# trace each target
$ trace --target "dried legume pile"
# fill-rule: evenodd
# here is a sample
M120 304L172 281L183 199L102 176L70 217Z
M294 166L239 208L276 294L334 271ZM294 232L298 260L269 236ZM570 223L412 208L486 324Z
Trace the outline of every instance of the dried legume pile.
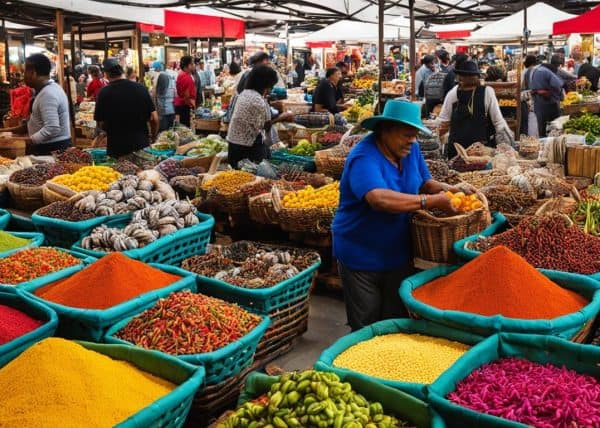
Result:
M67 200L68 201L57 201L39 209L37 212L38 215L46 217L59 219L69 221L82 221L97 217L93 212L84 212L75 208L75 202Z
M71 147L67 149L62 151L58 151L51 153L57 162L69 163L82 164L92 164L93 160L91 154L80 149L75 147Z
M175 355L182 355L208 353L221 348L241 338L247 334L261 322L260 317L245 310L234 304L200 294L196 294L189 291L175 292L165 298L159 300L155 306L145 311L131 320L127 325L116 334L118 338L131 342L143 348L157 350Z
M379 336L359 343L342 352L333 362L334 366L348 369L382 379L424 384L429 384L433 382L471 347L462 343L441 338L415 334L396 333Z
M480 367L459 383L456 390L447 396L450 401L476 411L523 423L538 428L557 428L596 427L600 426L600 382L592 376L581 374L564 367L559 368L550 364L544 365L522 359L511 357L498 360Z
M40 248L32 248L17 252L5 258L0 259L0 283L6 285L15 285L27 281L70 267L75 266L82 263L82 261L68 253L52 248L42 247Z
M438 278L413 290L414 299L443 310L453 310L473 313L485 316L502 315L509 318L526 319L551 319L579 311L589 303L584 297L553 282L539 272L518 255L504 246L494 248L449 274Z
M226 171L219 173L214 177L203 182L202 189L205 190L215 189L219 194L232 194L239 190L243 185L251 182L256 179L256 175L242 171L237 171Z
M9 181L14 183L35 186L41 186L47 181L59 175L67 174L68 172L64 165L59 163L50 163L48 164L41 164L37 165L17 171L11 174Z
M35 319L23 312L17 309L4 305L0 304L0 345L7 343L34 330L43 324L43 322Z
M384 409L381 403L368 401L365 397L353 391L351 383L342 382L336 374L310 370L305 372L284 373L265 395L241 405L236 411L225 419L217 422L216 428L238 428L247 426L272 427L337 427L356 428L360 427L377 428L408 427L407 423L389 415L389 409Z
M13 235L7 232L0 231L0 252L8 251L24 247L31 243L30 239L21 238Z
M106 309L136 297L149 291L162 288L180 280L180 276L167 273L138 261L129 258L119 253L111 253L65 279L60 280L35 290L36 295L46 300L72 307L90 309Z
M552 216L537 217L523 220L518 226L503 233L489 237L481 238L472 244L471 248L483 252L500 245L505 246L520 255L535 267L540 268L591 275L600 271L600 238L586 234L575 225L568 225L563 216Z
M125 361L114 360L102 354L89 350L74 342L56 338L48 338L32 346L5 366L0 369L0 390L11 392L3 395L0 410L0 419L3 427L35 427L39 428L62 427L111 427L123 421L175 389L176 385L144 371Z

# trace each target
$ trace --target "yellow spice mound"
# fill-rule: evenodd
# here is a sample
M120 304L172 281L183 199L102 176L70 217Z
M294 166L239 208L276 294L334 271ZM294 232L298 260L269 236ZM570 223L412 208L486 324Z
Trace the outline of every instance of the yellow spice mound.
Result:
M461 356L468 350L470 346L445 339L417 334L410 334L399 333L379 336L352 346L339 355L333 362L334 366L344 368L382 379L415 383L428 384L433 382Z
M114 360L102 354L88 350L74 342L56 338L48 338L34 345L0 370L0 391L4 391L0 408L0 426L5 427L100 427L112 427L173 390L176 385L145 372L126 362Z

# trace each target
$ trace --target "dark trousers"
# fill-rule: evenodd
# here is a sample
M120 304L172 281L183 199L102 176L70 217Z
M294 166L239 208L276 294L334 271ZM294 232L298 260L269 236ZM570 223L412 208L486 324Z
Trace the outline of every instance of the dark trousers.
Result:
M540 95L535 95L534 104L534 111L536 115L538 123L538 127L539 137L546 137L547 133L546 128L547 124L560 116L560 106L558 102L553 101L546 99Z
M32 144L28 148L28 154L40 156L49 155L54 151L58 151L68 149L72 144L71 138L59 141L50 143Z
M175 118L175 114L166 114L168 115L164 115L160 116L159 123L159 130L160 132L171 129L173 126L174 120Z
M228 143L228 161L232 168L239 169L238 163L243 160L247 159L257 164L266 159L270 159L270 149L261 141L263 140L258 138L252 146L244 146L236 144Z
M180 116L179 117L179 123L180 123L185 126L190 127L191 125L191 111L189 106L175 106L175 113Z
M348 322L353 332L378 321L393 318L407 318L409 314L399 296L399 289L402 281L415 271L410 265L398 270L383 272L355 271L348 268L338 261L338 268L341 277Z

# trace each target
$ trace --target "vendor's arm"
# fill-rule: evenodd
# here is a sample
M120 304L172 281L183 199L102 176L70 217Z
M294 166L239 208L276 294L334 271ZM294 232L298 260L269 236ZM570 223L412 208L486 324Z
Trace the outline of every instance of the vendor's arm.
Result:
M437 120L439 127L439 131L438 129L439 136L443 136L449 130L452 113L452 109L453 105L457 102L457 86L451 89L446 96L443 103L442 108L438 116Z
M150 134L152 142L153 141L155 141L158 134L159 126L159 117L157 111L152 111L149 122L150 122L150 130L151 134Z
M503 116L493 88L491 87L486 87L485 100L487 113L491 120L496 132L499 132L505 129L512 135L512 132Z
M272 117L271 123L284 122L292 122L294 118L294 117L293 113L289 112L285 112L280 114L273 118Z
M29 136L34 144L39 144L60 136L63 134L60 124L58 97L48 97L40 107L40 113L42 118L43 126L39 131Z

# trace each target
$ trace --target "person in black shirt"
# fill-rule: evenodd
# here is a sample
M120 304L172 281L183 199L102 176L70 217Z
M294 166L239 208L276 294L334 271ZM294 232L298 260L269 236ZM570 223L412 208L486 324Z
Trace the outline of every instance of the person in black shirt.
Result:
M339 93L337 89L337 86L342 76L340 70L336 67L327 69L326 74L326 78L321 80L314 92L313 97L313 112L328 112L332 114L336 114L345 109L346 107L337 103L340 102Z
M591 82L591 90L595 92L599 89L600 70L596 67L591 64L591 58L588 58L588 62L581 65L578 70L577 76L578 78L585 77Z
M104 61L103 65L109 84L101 89L97 97L94 118L98 123L99 128L104 130L107 135L107 154L114 158L122 157L147 147L150 142L150 137L147 124L150 122L152 140L156 139L159 123L158 116L148 90L141 84L123 78L123 69L115 58L109 58Z

